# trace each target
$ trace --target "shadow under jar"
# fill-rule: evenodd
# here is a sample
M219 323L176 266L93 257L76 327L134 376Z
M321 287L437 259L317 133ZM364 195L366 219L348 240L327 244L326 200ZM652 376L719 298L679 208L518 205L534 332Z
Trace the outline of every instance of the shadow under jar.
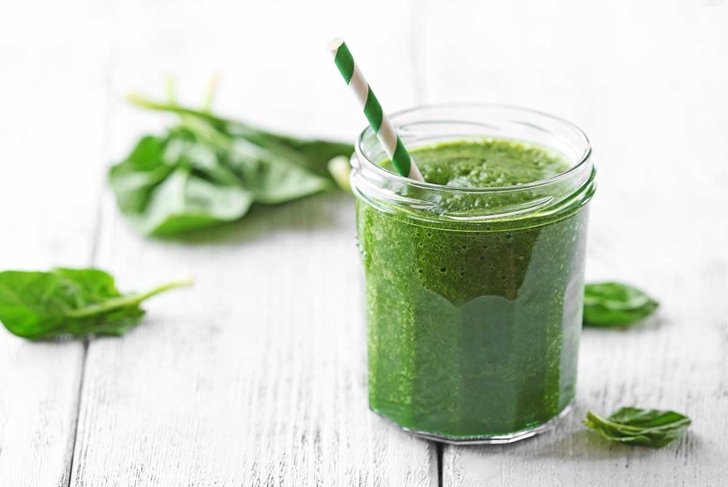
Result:
M386 158L371 128L362 132L352 162L351 183L357 198L358 239L365 271L368 333L369 408L406 429L432 439L457 443L510 443L546 430L568 411L574 398L583 300L583 277L588 203L595 189L594 171L588 139L578 127L551 115L515 107L491 105L426 106L395 114L391 120L416 161L419 148L453 141L512 141L515 147L537 147L566 161L565 170L551 177L518 185L477 188L416 182L381 167Z

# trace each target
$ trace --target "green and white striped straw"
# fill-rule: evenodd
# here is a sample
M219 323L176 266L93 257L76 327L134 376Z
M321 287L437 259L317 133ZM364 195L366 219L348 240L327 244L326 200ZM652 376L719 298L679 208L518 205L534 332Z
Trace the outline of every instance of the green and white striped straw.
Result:
M394 167L399 174L418 181L425 181L421 173L411 158L402 141L395 131L389 119L386 115L373 92L353 58L343 39L337 38L329 43L328 48L334 57L334 61L346 82L352 89L363 108L364 113L377 136L385 151L392 161Z

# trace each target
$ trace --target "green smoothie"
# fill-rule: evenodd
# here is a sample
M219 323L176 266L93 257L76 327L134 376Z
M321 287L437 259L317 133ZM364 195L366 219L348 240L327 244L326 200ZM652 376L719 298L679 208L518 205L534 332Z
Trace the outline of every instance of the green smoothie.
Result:
M587 218L584 197L550 212L526 212L521 216L490 219L481 222L423 219L395 209L384 210L359 197L357 204L358 234L365 269L369 339L369 400L372 410L409 429L452 440L504 437L538 427L563 412L574 399L582 303L583 265ZM485 139L447 142L410 151L427 182L454 188L493 188L522 185L554 177L568 170L571 164L559 154L540 147L507 140ZM481 206L516 205L535 197L528 191L462 198L457 195L442 199L442 211L470 210Z

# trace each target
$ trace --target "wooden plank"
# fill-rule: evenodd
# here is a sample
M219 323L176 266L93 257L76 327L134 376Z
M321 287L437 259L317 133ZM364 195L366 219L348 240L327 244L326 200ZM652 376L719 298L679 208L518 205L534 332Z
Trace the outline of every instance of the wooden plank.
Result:
M104 143L107 88L104 81L109 43L104 27L105 13L89 1L74 0L57 4L30 1L14 5L12 11L0 16L0 50L2 54L0 103L4 115L0 121L0 146L3 152L0 198L2 233L0 240L0 269L46 269L53 266L85 266L91 264L97 223L101 158ZM84 351L82 342L32 343L13 336L1 329L0 337L0 486L66 486L69 476ZM84 19L72 29L61 19Z
M728 181L727 160L728 102L728 15L724 4L669 2L547 3L523 0L497 6L462 2L439 4L429 11L426 50L438 46L441 52L427 58L425 91L429 102L448 98L489 100L528 105L565 115L586 129L594 144L599 164L598 191L592 206L587 278L614 279L635 283L656 295L663 303L659 318L627 332L585 330L582 343L576 411L556 431L513 446L468 448L447 447L443 455L444 485L719 485L728 473L728 450L723 439L728 433L728 380L726 356L728 329L726 314L728 230L722 212L728 205L725 188ZM688 413L695 421L687 438L660 451L606 445L586 432L580 422L588 408L604 413L626 404L671 408ZM472 23L484 28L451 28L463 24L462 8L471 8ZM480 46L482 59L456 46Z
M212 231L205 237L182 242L148 240L133 233L120 218L110 198L105 199L98 262L122 275L121 285L141 287L178 276L195 275L198 281L195 289L162 296L148 304L149 316L144 325L124 338L95 340L89 350L71 484L75 486L141 485L434 485L437 481L435 447L400 432L366 410L365 349L358 254L355 247L352 200L345 195L329 195L249 215L244 222ZM376 5L356 19L343 16L333 3L322 3L321 17L311 16L310 5L294 2L259 4L254 11L230 2L157 4L139 1L125 5L118 18L118 30L126 33L119 41L112 87L119 93L134 87L158 94L164 71L177 73L185 100L192 100L216 66L225 65L220 102L223 111L290 131L351 136L364 122L324 48L330 36L345 31L363 62L399 36L393 26L405 12L388 6L392 16L382 22ZM152 117L115 105L112 156L123 155L140 127L149 126ZM411 75L411 66L400 55L373 63L372 77L395 65L405 73L397 79L382 75L381 98L410 103L402 78ZM369 28L376 20L384 34L367 47ZM214 19L200 14L215 11ZM319 38L310 34L331 31Z
M146 324L122 340L96 340L90 348L74 470L74 485L176 485L181 483L219 485L426 485L432 480L433 448L385 424L366 410L364 356L358 265L352 235L351 202L344 198L319 198L252 216L250 221L194 244L148 243L132 235L119 223L105 231L100 257L135 281L148 284L180 274L194 274L199 280L194 290L169 295L149 304L150 318Z

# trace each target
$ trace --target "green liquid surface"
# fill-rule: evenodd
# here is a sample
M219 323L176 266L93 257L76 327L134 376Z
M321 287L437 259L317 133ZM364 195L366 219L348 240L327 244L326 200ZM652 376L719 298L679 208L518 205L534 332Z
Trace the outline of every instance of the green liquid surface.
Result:
M366 278L369 337L369 407L404 427L450 438L472 439L511 434L538 426L559 414L573 400L581 319L586 210L582 207L547 217L536 217L520 223L493 221L475 224L423 221L398 211L383 211L360 199L357 203L358 232ZM490 187L518 185L545 179L565 171L570 165L557 155L540 148L503 140L451 142L417 149L411 154L428 182L455 187Z
M540 148L511 141L495 139L486 139L481 141L465 141L449 142L417 149L411 153L426 180L431 183L453 187L482 188L513 186L551 178L569 169L569 163L558 155Z

